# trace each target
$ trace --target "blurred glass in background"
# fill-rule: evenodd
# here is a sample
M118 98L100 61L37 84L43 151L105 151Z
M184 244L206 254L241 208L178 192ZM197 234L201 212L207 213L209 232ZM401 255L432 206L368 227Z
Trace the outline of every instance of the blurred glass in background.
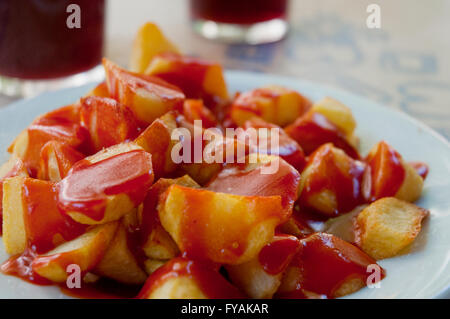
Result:
M0 93L12 96L31 96L46 90L83 84L89 81L100 80L103 75L100 65L103 51L105 0L0 0Z
M288 8L288 0L190 0L190 6L192 22L194 30L206 38L231 43L238 43L259 44L273 42L281 40L286 34L288 30L287 14Z

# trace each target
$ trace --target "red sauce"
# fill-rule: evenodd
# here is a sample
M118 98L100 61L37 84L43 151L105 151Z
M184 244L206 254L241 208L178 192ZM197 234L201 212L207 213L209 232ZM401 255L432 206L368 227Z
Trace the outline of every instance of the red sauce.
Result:
M241 110L254 114L258 117L268 116L267 121L271 122L277 120L275 115L286 111L280 109L281 103L281 99L285 93L294 95L296 97L296 101L290 106L292 109L291 111L301 117L312 105L311 101L307 98L295 91L281 92L275 89L269 88L260 88L239 94L236 94L235 98L231 106L232 109ZM264 110L267 110L268 106L270 106L270 114L266 111L263 115Z
M107 200L107 196L119 194L124 194L128 195L135 205L139 205L142 201L153 180L153 175L151 161L151 155L143 150L135 150L128 152L119 154L93 164L87 160L83 160L74 165L67 177L59 183L59 207L65 211L74 211L82 213L91 218L100 221L104 216L104 211Z
M244 295L235 287L230 283L218 272L199 262L180 257L173 259L150 275L142 289L136 298L141 299L146 299L158 288L162 286L169 278L183 277L182 276L191 278L206 297L212 299L244 298Z
M136 138L139 132L138 124L131 109L119 103L115 100L109 98L92 96L80 99L81 109L81 123L90 133L90 140L94 151L96 152L104 148Z
M32 268L32 263L36 256L36 252L29 248L23 253L12 257L11 257L5 262L0 266L0 270L3 274L15 276L33 284L40 285L53 285L54 283L43 277L34 272Z
M276 275L284 271L291 261L298 249L300 245L299 241L296 237L288 235L275 235L271 242L262 248L258 256L259 262L267 273L272 275Z
M142 287L122 284L106 278L100 278L96 283L87 283L81 282L81 288L68 288L66 283L59 284L60 291L71 297L89 299L130 299L135 297ZM23 254L17 255L12 257L0 266L0 270L3 274L15 276L32 284L39 285L55 285L55 283L41 276L34 271L31 264L37 255L33 250L27 249Z
M34 121L28 128L28 143L26 152L23 159L24 162L29 171L31 177L35 177L40 167L40 155L42 147L49 141L53 140L61 142L73 147L79 151L83 151L83 145L87 139L87 131L79 125L79 110L77 106L70 105L48 113Z
M186 96L187 98L194 99L202 99L203 101L208 107L213 108L217 103L216 99L207 92L205 92L204 83L206 74L209 68L214 65L209 62L204 61L200 59L186 56L182 56L174 53L164 53L157 56L163 59L165 62L170 64L169 70L153 73L152 75L156 76L180 88ZM221 67L217 63L217 67Z
M401 161L401 155L385 142L381 140L378 144L375 152L370 152L365 160L370 170L368 174L371 180L370 186L371 185L369 201L374 201L380 198L385 197L395 196L395 195L403 183L405 176L405 170Z
M344 133L342 132L322 114L315 112L309 112L302 117L298 119L292 124L285 128L286 133L296 141L297 141L307 155L308 155L315 151L317 148L326 143L333 143L335 147L342 149L351 157L355 159L361 158L358 152L347 140Z
M422 162L409 162L409 166L410 164L422 178L423 179L425 180L429 172L429 167L426 163Z
M310 157L307 165L307 169L312 168L310 171L300 196L299 203L311 209L316 209L307 202L310 198L325 190L331 191L335 195L336 201L336 206L334 212L317 212L325 215L332 216L348 212L363 202L361 187L365 166L362 162L356 161L349 157L343 159L341 158L337 159L331 144L325 144L315 151Z
M167 189L172 183L166 179L159 179L149 190L143 203L142 219L140 232L141 240L141 245L145 244L155 227L160 224L157 208L159 198Z
M58 164L58 169L60 177L63 178L67 175L72 166L77 162L85 157L82 153L77 151L70 146L60 142L52 140L48 142L42 147L40 155L40 169L38 173L38 179L48 180L50 179L49 172L49 157L52 152Z
M63 242L71 240L79 236L85 232L87 227L74 221L58 209L58 194L55 184L49 182L33 179L26 179L24 183L22 196L24 205L26 209L24 219L26 232L28 241L28 245L35 253L42 254L54 248Z
M190 188L172 184L163 196L168 196L172 191L177 193L182 192L185 204L181 213L179 234L177 242L181 251L188 257L196 260L207 261L211 261L219 263L234 262L238 260L248 248L250 239L249 234L256 226L264 221L280 222L280 219L284 216L281 204L281 198L278 196L264 197L260 196L250 196L242 199L246 205L253 206L252 217L239 222L236 212L233 213L231 218L221 218L212 214L210 205L215 199L215 193L207 190ZM161 202L166 200L162 197ZM219 228L218 222L222 223ZM220 229L220 234L216 231Z
M377 262L355 246L340 239L332 235L323 233L316 233L308 237L301 240L301 248L295 257L290 267L298 267L302 271L297 283L297 290L301 289L324 295L331 298L336 296L334 294L345 281L354 278L360 278L365 284L371 272L367 272L367 266ZM382 270L381 278L384 278L384 270Z
M282 199L282 205L284 209L284 220L287 220L291 214L294 203L298 196L298 187L300 180L300 174L291 166L278 158L273 161L278 161L278 168L274 174L264 174L263 167L269 172L268 165L277 165L273 163L268 163L259 165L255 169L247 170L245 163L241 164L228 165L208 184L206 188L211 191L229 193L236 195L251 196L274 196L279 195Z
M165 102L172 103L173 105L173 109L177 109L181 110L185 96L179 88L157 77L130 72L120 68L116 65L106 59L103 59L103 63L106 75L106 81L111 97L127 106L131 106L134 102L134 98L137 90L144 89ZM151 124L149 123L141 123L144 124Z
M183 105L183 114L186 120L193 124L195 120L200 120L203 128L207 128L216 127L218 124L217 120L214 115L209 109L205 107L202 100L190 99L186 99Z

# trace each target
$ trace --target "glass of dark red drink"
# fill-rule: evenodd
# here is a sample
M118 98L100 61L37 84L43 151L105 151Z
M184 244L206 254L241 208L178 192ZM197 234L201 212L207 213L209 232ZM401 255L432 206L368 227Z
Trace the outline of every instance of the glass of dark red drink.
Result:
M192 21L194 30L206 38L211 39L234 43L239 43L258 44L278 41L284 37L288 29L287 17L288 5L288 0L190 0L190 5Z
M54 89L74 85L80 85L89 81L98 80L102 78L102 71L99 65L101 61L103 48L105 0L0 0L0 92L7 95L26 96L34 95L48 89Z

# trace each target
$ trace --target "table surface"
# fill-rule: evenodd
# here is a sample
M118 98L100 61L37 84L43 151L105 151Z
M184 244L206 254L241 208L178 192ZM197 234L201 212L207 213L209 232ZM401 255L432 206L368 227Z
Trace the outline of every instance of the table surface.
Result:
M377 1L381 8L381 29L369 29L366 24L367 15L366 8L374 0L291 0L290 13L291 30L285 40L276 43L256 46L223 44L206 40L193 33L189 25L188 0L161 1L157 0L109 0L106 32L107 38L105 55L125 67L128 61L133 37L139 26L147 21L156 22L173 41L187 54L209 58L221 62L227 69L238 69L287 75L327 84L364 96L388 106L399 109L424 122L450 139L450 0L421 1L417 0ZM0 106L5 106L15 99L0 96Z

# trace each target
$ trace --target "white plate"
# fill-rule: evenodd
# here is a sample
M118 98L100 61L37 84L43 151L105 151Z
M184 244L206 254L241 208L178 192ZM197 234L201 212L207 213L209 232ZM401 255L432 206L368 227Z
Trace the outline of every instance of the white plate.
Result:
M262 74L231 71L226 74L231 92L247 90L267 84L280 84L297 90L314 100L327 96L333 97L350 106L358 123L357 134L361 139L361 151L363 155L379 140L385 140L400 152L406 160L424 161L430 165L430 172L426 180L423 195L418 204L430 210L432 215L425 223L422 231L414 243L409 254L378 262L387 270L387 276L381 283L381 287L372 289L366 288L348 297L353 298L423 298L450 297L450 146L446 140L431 129L402 113L379 105L366 99L332 88L298 79ZM8 156L5 150L17 134L23 129L38 115L63 105L72 103L85 93L92 85L45 94L30 100L22 100L4 109L0 109L0 162L6 161ZM0 275L0 298L65 298L56 287L43 287L32 285L10 276ZM6 260L7 256L2 245L0 251L0 261Z

